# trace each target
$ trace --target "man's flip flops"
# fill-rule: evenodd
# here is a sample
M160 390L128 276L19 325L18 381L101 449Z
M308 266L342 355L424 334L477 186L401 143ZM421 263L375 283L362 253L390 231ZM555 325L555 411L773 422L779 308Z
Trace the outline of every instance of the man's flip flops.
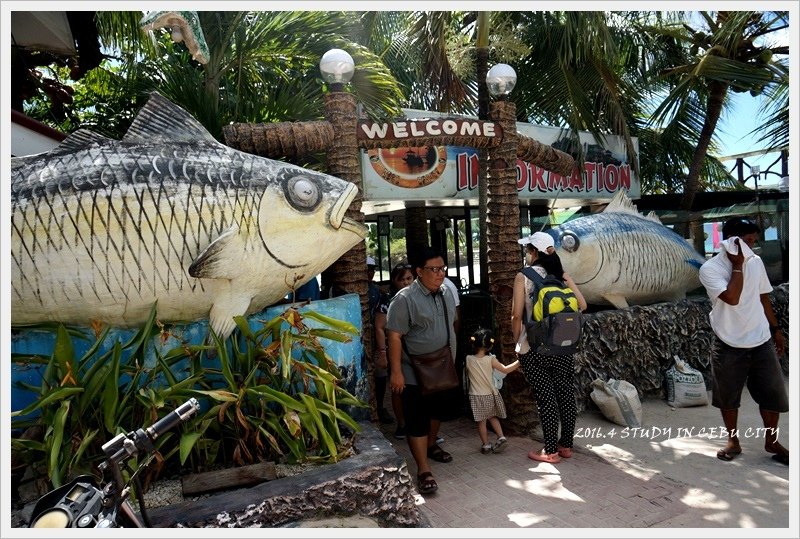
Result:
M787 465L789 465L789 455L787 454L776 454L771 457L774 461Z
M716 455L718 459L725 461L732 461L737 455L741 454L741 450L723 448L718 451Z

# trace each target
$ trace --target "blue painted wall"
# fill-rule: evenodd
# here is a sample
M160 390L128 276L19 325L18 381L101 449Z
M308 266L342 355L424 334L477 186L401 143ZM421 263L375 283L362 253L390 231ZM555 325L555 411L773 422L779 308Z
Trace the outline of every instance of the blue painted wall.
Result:
M358 294L350 294L334 298L314 301L298 309L301 314L309 310L353 324L359 332L348 344L321 338L320 342L326 347L326 352L340 368L344 374L345 386L350 392L363 400L367 400L365 374L366 370L362 360L361 327L361 308ZM31 392L17 386L19 381L38 386L41 382L41 374L44 366L31 364L11 363L11 411L20 410L32 403L36 396ZM11 333L11 353L39 354L47 359L51 356L55 340L55 333L45 331L25 329ZM169 328L171 332L191 344L202 344L208 334L208 320L186 324L177 324ZM156 335L152 340L145 355L147 368L156 364L156 349L162 354L182 343L172 336L163 342ZM283 313L289 305L283 304L267 308L247 318L254 332L262 327L262 323ZM137 333L137 329L114 328L109 333L97 354L102 354L112 348L115 342L126 342ZM81 357L87 352L95 341L93 331L88 328L79 328L87 335L88 339L72 338L76 357ZM304 323L310 327L326 327L310 318L304 318ZM180 369L182 365L176 365L175 369Z

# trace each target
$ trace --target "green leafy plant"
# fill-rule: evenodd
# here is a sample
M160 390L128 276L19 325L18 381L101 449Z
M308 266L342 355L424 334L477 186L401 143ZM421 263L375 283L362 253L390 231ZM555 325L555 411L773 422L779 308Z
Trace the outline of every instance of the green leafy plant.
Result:
M56 324L38 325L36 329L55 332L55 345L49 358L28 354L13 354L15 362L45 364L41 385L18 384L38 395L33 404L12 413L12 428L22 430L39 427L41 436L12 438L12 448L38 476L47 478L45 488L60 486L69 476L92 472L105 457L101 446L118 434L152 424L190 396L200 397L206 410L183 426L179 435L172 431L157 439L153 462L145 479L145 485L159 475L169 461L177 459L182 467L188 461L193 471L234 464L241 465L264 460L335 462L347 455L359 426L346 411L350 407L367 406L341 387L338 368L325 351L321 338L346 343L359 332L353 325L309 310L302 315L292 306L254 331L244 317L236 317L237 330L225 342L212 334L212 344L195 345L183 341L163 353L160 348L177 334L157 321L154 307L147 323L127 342L116 342L104 347L110 329L96 331L96 340L81 357L76 357L72 339L90 339L86 332ZM145 367L152 351L156 363L151 367ZM313 328L303 321L314 320Z
M212 334L215 354L219 359L220 370L204 367L199 368L210 387L194 392L213 403L196 423L197 434L194 447L182 447L182 452L191 450L198 462L242 465L264 460L335 462L347 456L352 444L352 437L342 431L341 425L354 434L360 427L347 413L346 407L367 407L341 386L338 367L327 354L320 338L348 343L359 331L351 324L309 310L302 314L293 306L262 325L260 329L253 331L245 318L236 316L237 332L225 343ZM323 327L311 327L303 321L305 317ZM219 440L225 440L227 445L219 446Z
M12 412L12 428L22 430L40 425L43 434L35 439L12 438L12 448L23 456L23 460L39 474L45 475L54 487L60 486L70 474L90 473L105 457L101 446L116 435L153 422L172 408L166 402L181 388L195 383L191 378L159 390L159 374L168 364L163 362L152 369L146 368L143 360L146 348L156 331L154 307L147 322L128 342L115 341L105 352L99 353L110 332L108 328L98 333L95 341L81 357L76 357L72 339L89 339L86 333L59 325L55 326L55 341L52 354L48 360L36 355L13 354L12 359L17 362L45 364L40 387L20 383L21 388L38 393L36 400L24 409ZM157 448L168 442L169 435L157 440ZM36 329L48 329L46 325Z

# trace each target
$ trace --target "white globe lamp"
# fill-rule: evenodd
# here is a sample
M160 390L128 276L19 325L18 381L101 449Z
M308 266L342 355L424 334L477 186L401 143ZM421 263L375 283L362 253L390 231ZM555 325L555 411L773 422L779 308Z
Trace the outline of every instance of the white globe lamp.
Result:
M341 49L331 49L324 54L320 61L320 70L323 78L327 83L339 87L335 89L341 90L344 84L350 81L354 73L354 61L350 54Z
M507 96L513 89L517 80L517 76L515 71L509 64L495 64L488 72L486 80L488 91L495 96Z

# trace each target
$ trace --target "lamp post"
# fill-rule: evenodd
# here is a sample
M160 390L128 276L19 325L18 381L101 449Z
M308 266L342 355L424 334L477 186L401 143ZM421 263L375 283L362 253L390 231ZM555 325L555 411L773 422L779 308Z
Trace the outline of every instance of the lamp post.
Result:
M331 49L324 54L320 61L320 70L323 78L330 86L331 92L342 92L345 86L351 79L354 73L354 61L350 54L341 49Z
M327 152L328 173L355 184L359 189L359 193L347 211L347 216L363 222L364 218L361 208L362 204L361 174L358 157L357 124L358 120L356 101L353 95L345 91L345 87L354 74L354 62L350 54L341 49L331 49L323 55L320 61L320 71L330 90L324 97L325 116L336 135L336 142L330 145ZM360 243L344 255L326 272L331 281L347 292L361 293L363 284L362 304L366 301L366 253L364 244ZM347 275L351 268L356 268L359 261L364 283L360 284L361 278L353 280L353 275Z
M355 97L344 90L354 73L354 63L352 58L345 50L333 49L324 54L320 61L320 69L323 79L328 83L330 91L324 96L325 115L336 136L336 141L327 150L328 173L355 184L359 189L359 193L347 210L346 216L363 223L364 219L361 209L363 200L357 129L358 117ZM366 293L367 285L365 244L360 242L337 261L324 273L330 284L335 283L342 291L362 294L362 307L366 310Z
M320 60L320 71L330 90L324 97L325 115L336 136L335 142L329 146L327 153L328 173L355 184L358 188L358 194L347 210L346 216L360 223L364 223L364 216L361 210L363 201L362 179L357 136L358 117L356 100L354 96L344 90L354 74L354 62L350 54L341 49L332 49L325 53ZM366 355L372 353L372 328L369 310L368 283L365 242L359 242L323 273L323 281L331 287L336 287L342 292L359 294L362 317L362 345ZM370 389L371 417L374 421L377 417L376 411L373 361L367 361L367 376Z
M514 342L511 327L511 303L514 279L520 267L519 247L517 243L519 232L520 212L517 185L516 164L519 139L516 128L516 108L514 103L507 98L517 81L515 70L506 64L499 64L492 67L487 74L486 82L489 93L495 97L489 108L489 119L499 125L503 135L501 144L489 150L489 162L487 184L487 258L489 289L495 303L495 315L500 331L498 358L505 358L504 363L509 362L514 354ZM529 407L531 413L514 414L520 421L528 421L536 415L530 400L514 399L514 405ZM520 432L530 425L511 424L511 431ZM519 394L526 393L520 388ZM508 392L515 392L513 387Z

